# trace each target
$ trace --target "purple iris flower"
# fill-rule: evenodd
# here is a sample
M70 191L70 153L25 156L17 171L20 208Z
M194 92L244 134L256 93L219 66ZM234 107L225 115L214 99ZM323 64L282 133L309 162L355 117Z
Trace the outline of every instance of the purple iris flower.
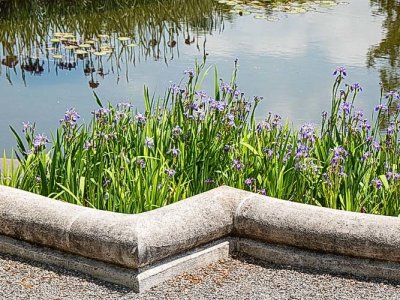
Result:
M238 170L239 170L239 171L243 169L244 166L243 165L240 161L239 159L234 159L232 162L232 166Z
M43 134L39 134L34 137L33 144L34 148L37 150L43 146L45 146L45 144L49 142L47 136L46 136Z
M34 124L32 124L28 121L29 122L22 122L22 127L23 125L22 131L23 133L27 133L29 131L34 131Z
M253 178L247 178L244 182L246 185L250 187L255 181L255 179Z
M171 154L175 157L177 157L181 152L179 149L175 148L170 148L172 149L168 150L167 154Z
M347 72L344 66L340 66L338 67L334 70L333 75L337 75L338 74L344 77L347 76Z
M146 137L144 143L145 146L150 149L154 146L154 142L153 138L149 137Z
M169 177L173 177L176 173L176 171L174 169L168 168L164 171L168 174Z

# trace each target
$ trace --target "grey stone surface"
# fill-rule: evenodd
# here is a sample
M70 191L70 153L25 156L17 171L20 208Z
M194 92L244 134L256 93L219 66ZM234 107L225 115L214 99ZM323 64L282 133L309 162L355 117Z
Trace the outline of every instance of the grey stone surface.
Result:
M137 232L139 243L139 265L141 266L169 256L218 239L228 236L233 229L233 221L236 209L241 201L253 194L240 190L234 189L227 187L220 187L215 189L153 211L148 212L138 215Z
M138 291L142 292L162 283L169 279L187 272L190 272L221 260L229 258L230 252L230 241L222 241L218 240L218 241L199 247L172 258L158 262L153 266L146 268L140 269L137 278Z
M0 236L0 252L5 254L14 255L26 259L57 266L71 270L78 271L92 276L98 279L126 286L136 291L139 290L137 279L138 270L134 270L117 266L113 264L101 262L97 260L90 259L80 256L70 254L45 247L35 245L4 236Z
M383 279L391 281L398 281L400 278L400 264L398 263L353 257L329 254L304 250L293 247L269 244L262 242L240 238L235 240L235 248L238 253L242 255L247 255L259 260L271 263L315 270L337 274L348 275L354 275L360 277L366 277L372 279Z
M138 271L137 278L147 278L147 287L159 282L156 276L153 281L150 271L166 267L165 274L175 274L175 270L182 270L190 265L190 260L175 260L180 254L183 258L192 250L224 238L239 237L255 240L265 244L264 248L239 245L237 249L255 256L272 251L267 244L279 244L324 253L363 258L363 269L366 276L387 278L387 273L392 273L394 279L400 279L396 266L400 261L400 219L396 218L339 211L270 198L228 187L221 187L156 210L136 215L130 215L101 211L57 201L22 191L0 186L0 235L4 235L56 249L120 267ZM329 264L332 258L327 257L324 263L328 269L350 271L355 266L346 260ZM303 255L300 260L307 267L318 267L318 256ZM176 265L168 269L165 264L173 257ZM284 255L276 252L275 256L284 260ZM376 260L381 260L394 263L385 264Z
M248 193L226 187L222 187L187 199L169 206L145 213L136 215L129 215L96 210L46 198L41 196L0 185L0 234L9 236L91 258L132 268L140 267L229 235L233 228L233 217L238 204Z
M162 260L153 265L135 269L120 267L114 264L107 263L67 253L41 246L35 245L4 236L0 236L0 253L9 254L43 263L54 265L87 274L99 279L125 286L130 288L137 292L142 292L151 288L156 285L183 273L196 269L229 257L230 251L230 242L226 240L219 240L209 244L191 250L165 260Z
M136 222L137 216L120 214L96 210L51 199L23 191L3 186L0 186L0 234L35 243L87 257L128 267L137 267L137 255Z
M272 243L288 245L323 252L398 262L400 261L400 218L350 212L318 207L255 195L248 199L240 206L235 223L235 233L240 236Z

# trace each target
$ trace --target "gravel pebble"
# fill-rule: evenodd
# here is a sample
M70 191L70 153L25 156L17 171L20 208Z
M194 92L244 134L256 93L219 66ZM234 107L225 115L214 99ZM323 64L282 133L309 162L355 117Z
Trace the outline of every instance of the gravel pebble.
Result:
M137 294L126 288L94 279L83 274L6 255L0 255L0 299L54 299L172 299L400 299L400 284L383 281L370 281L356 278L322 274L311 271L268 264L248 258L240 257L236 259L231 258L190 273L183 274L142 294Z

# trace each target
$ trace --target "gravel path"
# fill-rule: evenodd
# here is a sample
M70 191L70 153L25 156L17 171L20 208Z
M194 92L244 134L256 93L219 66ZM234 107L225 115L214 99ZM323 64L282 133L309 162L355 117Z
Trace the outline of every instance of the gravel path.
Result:
M385 282L364 281L360 279L339 277L331 275L321 274L295 269L265 264L249 259L228 259L189 274L184 274L143 294L138 295L125 288L89 278L81 274L0 254L0 299L44 299L48 300L53 299L182 299L400 299L400 284L392 284Z

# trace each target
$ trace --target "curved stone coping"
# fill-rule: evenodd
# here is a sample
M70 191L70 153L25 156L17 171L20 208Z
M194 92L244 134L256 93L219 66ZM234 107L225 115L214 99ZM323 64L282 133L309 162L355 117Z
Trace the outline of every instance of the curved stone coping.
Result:
M223 187L204 193L156 210L136 215L123 214L97 210L51 199L20 190L0 185L0 234L99 260L112 263L131 268L137 268L229 235L233 229L233 222L235 210L241 199L248 197L249 193L227 187Z
M78 206L0 185L0 234L98 260L116 264L130 268L139 268L227 236L238 236L275 244L282 244L315 251L396 262L400 262L400 218L388 217L340 211L275 199L228 187L221 187L156 210L136 215L131 215L107 212Z

